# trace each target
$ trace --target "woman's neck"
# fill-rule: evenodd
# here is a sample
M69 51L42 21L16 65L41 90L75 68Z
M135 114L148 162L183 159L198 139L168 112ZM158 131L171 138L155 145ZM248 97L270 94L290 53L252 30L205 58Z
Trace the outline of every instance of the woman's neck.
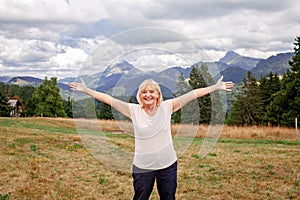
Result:
M155 105L145 105L144 108L143 108L146 113L150 116L154 116L157 110L157 106Z

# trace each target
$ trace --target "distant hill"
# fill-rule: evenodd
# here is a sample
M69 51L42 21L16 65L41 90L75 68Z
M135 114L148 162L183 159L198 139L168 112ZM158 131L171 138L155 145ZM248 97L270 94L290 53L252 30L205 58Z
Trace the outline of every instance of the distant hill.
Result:
M8 81L7 82L8 84L12 84L21 85L19 86L27 85L37 87L43 82L43 80L38 78L27 76L17 76L12 78Z
M35 87L38 87L43 81L43 79L27 76L17 76L12 78L8 81L5 82L8 84L12 84L21 85L19 86L27 85ZM65 90L70 90L68 85L63 83L58 83L58 87Z
M274 56L272 56L266 59L262 60L257 64L255 68L251 69L251 74L257 78L260 78L261 76L265 76L269 74L272 71L274 73L282 74L286 72L289 68L290 70L289 61L293 55L293 53L281 53Z
M3 82L4 83L9 81L12 77L8 76L0 76L0 82Z
M231 67L226 69L221 72L221 76L222 74L224 78L222 79L225 81L233 81L235 83L241 83L243 80L247 75L248 70L242 68L235 66L237 67Z
M21 86L29 86L38 87L43 81L43 79L33 77L29 76L18 76L12 78L6 79L2 77L0 77L0 82L2 82L8 84L13 84ZM58 87L60 88L60 92L61 96L65 99L69 97L71 93L70 86L69 88L68 84L61 83L57 83Z

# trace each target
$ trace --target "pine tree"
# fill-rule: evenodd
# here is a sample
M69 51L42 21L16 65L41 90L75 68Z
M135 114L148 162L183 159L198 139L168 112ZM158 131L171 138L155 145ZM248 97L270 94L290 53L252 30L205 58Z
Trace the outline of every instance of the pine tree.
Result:
M201 88L206 87L213 84L215 82L214 81L211 76L208 72L208 68L204 64L199 68L196 64L192 69L190 76L189 83L193 89ZM200 116L199 123L202 124L209 124L211 120L212 106L211 99L210 95L207 95L200 98L198 98L198 103L200 111ZM217 109L221 109L219 108L214 108Z
M72 101L72 110L73 118L85 118L85 103L84 105L83 100L80 100L76 101Z
M95 102L92 98L88 98L86 101L85 106L85 118L96 118L96 115Z
M188 84L182 72L178 77L178 80L176 85L176 89L177 89L175 93L175 94L177 97L186 93L190 91L191 89L191 88Z
M38 116L51 117L66 117L66 114L64 110L63 105L62 99L59 93L59 89L57 86L57 79L53 77L49 80L48 81L47 76L42 83L34 92L32 96L32 102L34 105L34 114Z
M248 78L244 78L242 87L242 91L238 94L237 100L233 103L233 108L229 118L229 124L233 125L244 126L257 125L261 125L263 116L264 115L263 106L263 102L261 98L261 95L259 91L258 84L255 78L251 74L251 72L248 72L247 77Z
M101 103L100 111L99 116L100 119L113 119L113 115L111 106L107 104L103 103Z
M294 45L295 45L294 49L295 51L293 56L289 64L291 66L291 70L289 70L283 75L281 87L280 91L276 93L274 99L268 107L267 109L269 118L272 125L281 125L290 127L294 126L295 118L299 118L300 108L300 37L296 37Z
M63 104L65 113L66 113L67 117L69 117L73 118L73 114L72 105L73 104L71 99L69 96L67 100L63 100Z
M295 44L294 51L295 49L294 55L289 63L291 67L292 75L293 73L292 80L288 83L287 84L287 93L290 94L288 100L289 100L288 104L290 108L290 109L286 115L284 115L285 120L286 119L288 127L289 126L293 126L295 118L300 117L299 115L300 111L300 36L295 39L295 41L294 46Z
M273 74L271 71L265 78L265 76L261 77L260 81L258 82L260 83L259 86L261 96L263 101L264 101L264 105L265 107L269 105L272 99L272 95L276 93L280 90L281 86L281 83L279 77L277 73Z
M34 111L32 108L32 101L31 103L32 94L34 93L35 89L35 87L31 86L22 86L20 92L19 96L23 99L24 110L25 108L24 114L27 116L32 116Z
M1 90L0 91L0 115L1 117L5 117L9 116L10 110L11 112L12 108L8 103L8 99L5 93Z
M183 107L183 108L173 114L172 119L174 123L189 123L193 122L194 123L198 123L199 119L198 118L200 117L196 116L195 115L195 107L199 108L197 107L199 106L194 104L197 102L191 102ZM182 72L180 76L178 76L178 81L176 85L176 91L174 96L177 97L183 95L192 90L192 89L189 85L185 79L184 74L183 76ZM183 111L183 115L181 119L181 114Z
M260 82L259 87L261 97L263 101L264 106L263 107L263 112L265 113L264 118L263 120L265 124L270 124L269 115L267 111L268 106L270 105L276 95L275 94L280 90L281 86L281 82L277 73L273 74L271 71L268 76L262 76L259 82ZM275 116L273 115L277 113L272 113L270 117Z

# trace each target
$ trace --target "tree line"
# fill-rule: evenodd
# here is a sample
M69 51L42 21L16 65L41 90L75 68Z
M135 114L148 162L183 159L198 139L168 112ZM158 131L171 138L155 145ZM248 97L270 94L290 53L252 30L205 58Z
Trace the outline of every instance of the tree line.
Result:
M66 105L71 105L71 100L69 99L66 101L62 99L59 93L59 89L57 86L57 78L53 77L54 78L49 79L45 77L44 81L36 88L32 86L22 86L11 84L13 85L8 84L0 83L0 87L1 109L0 116L9 116L12 108L8 103L8 99L12 99L20 101L24 108L20 114L23 116L34 116L57 117L72 117L68 115L71 108Z
M287 71L281 76L271 71L267 76L261 76L258 81L249 71L243 80L242 83L236 86L231 94L227 94L228 104L226 119L225 123L229 125L244 126L250 126L254 125L263 126L280 126L293 127L295 124L295 118L300 118L300 75L300 37L296 37L294 44L294 53L291 60L289 62L291 69ZM204 87L213 84L213 80L209 73L205 65L199 66L195 65L190 74L188 82L184 79L183 75L179 76L176 95L180 95L192 89ZM222 118L225 116L218 116L217 114L211 115L212 111L224 109L220 106L212 106L212 98L208 95L197 100L199 109L196 114L200 116L199 123L206 124L216 120L212 120L212 117L218 118ZM174 121L179 123L180 117L180 111L174 115ZM195 112L192 108L190 114L185 116L193 116ZM214 99L216 101L222 101L217 95ZM216 105L223 105L221 104L213 104Z
M9 103L8 104L9 99L16 100L20 101L24 109L19 114L23 117L41 116L44 117L67 117L74 118L72 117L85 118L93 118L95 117L103 119L113 119L113 115L111 107L105 104L88 99L83 100L79 101L75 101L69 97L69 98L65 100L60 96L59 92L59 88L57 85L57 78L53 77L49 79L46 76L43 81L38 87L28 86L22 86L11 84L0 83L0 117L6 117L10 116L12 108Z
M259 125L282 126L293 127L295 124L295 118L299 118L300 110L300 37L296 37L294 44L294 54L289 62L291 69L286 71L280 79L278 74L270 72L267 77L261 77L258 82L249 72L241 85L239 93L236 95L236 99L233 103L233 107L228 118L228 124L243 126L248 125Z
M181 110L173 114L172 119L175 123L193 122L203 124L208 124L212 121L217 122L224 118L226 119L225 123L230 125L245 126L257 125L280 126L285 126L290 127L294 126L295 118L299 117L300 109L300 37L296 37L293 57L289 62L291 69L286 71L281 77L276 73L271 72L266 76L261 76L258 81L249 71L242 83L237 85L231 93L227 93L227 102L229 106L226 111L226 116L222 116L222 112L217 112L223 109L222 104L214 103L222 100L217 92L212 99L211 94L198 99L190 103L194 106L186 106L184 113ZM75 101L70 98L63 100L59 94L59 90L56 77L49 79L46 77L42 84L36 88L32 86L28 86L8 85L0 82L0 116L9 116L11 108L8 104L8 99L17 99L22 102L25 108L22 114L24 116L67 117L76 117L109 119L113 119L116 111L106 104L90 99ZM182 74L178 77L177 86L177 90L174 96L179 96L193 89L209 86L213 84L214 80L208 72L208 67L203 64L200 66L194 65L187 81ZM134 97L130 97L130 102L135 102ZM196 111L194 105L198 108Z

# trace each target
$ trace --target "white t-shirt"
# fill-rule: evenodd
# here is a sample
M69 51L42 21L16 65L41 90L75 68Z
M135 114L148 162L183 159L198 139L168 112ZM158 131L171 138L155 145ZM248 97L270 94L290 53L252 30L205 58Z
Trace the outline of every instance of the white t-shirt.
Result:
M151 117L143 110L139 104L130 104L129 107L130 111L131 119L133 123L135 140L135 151L133 163L136 166L143 169L149 169L153 170L162 169L168 167L176 161L177 159L176 153L173 146L171 131L171 124L172 104L172 100L166 100L161 103L153 117Z

